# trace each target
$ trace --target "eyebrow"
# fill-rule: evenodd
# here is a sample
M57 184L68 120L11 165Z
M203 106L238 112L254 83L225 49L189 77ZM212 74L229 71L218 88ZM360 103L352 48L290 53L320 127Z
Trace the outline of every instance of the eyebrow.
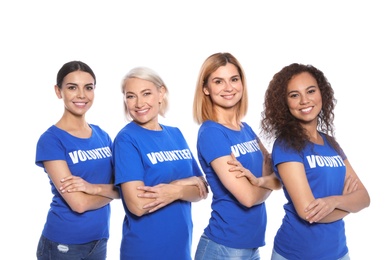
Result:
M69 85L74 85L79 86L79 84L71 82L69 82L65 84L66 86ZM93 87L94 83L88 83L83 86L88 86L92 85Z
M318 88L318 86L312 85L305 88L306 91L312 88ZM286 93L289 94L296 92L300 92L297 90L293 90L288 92Z
M150 88L146 88L148 89L145 89L139 92L142 93L149 91L152 91L152 89ZM126 94L130 93L135 94L135 92L129 91L125 92L125 94Z
M222 77L213 77L215 78L211 78L211 80L220 79L225 79ZM228 77L231 78L240 77L240 75L238 74L236 75L232 75L234 76Z

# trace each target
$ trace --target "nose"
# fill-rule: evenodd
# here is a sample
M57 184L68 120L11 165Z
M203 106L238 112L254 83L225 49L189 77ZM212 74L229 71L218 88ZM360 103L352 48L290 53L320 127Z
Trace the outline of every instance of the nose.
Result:
M311 101L310 100L306 95L302 95L300 100L300 104L303 105L307 104Z
M82 98L80 99L85 98L85 94L83 89L81 87L80 89L79 87L78 91L77 95L78 93L78 98Z
M230 82L226 82L225 85L224 90L228 92L231 92L233 90L233 86Z
M138 97L136 100L136 103L135 104L137 108L139 108L143 107L144 103L145 103L142 97Z

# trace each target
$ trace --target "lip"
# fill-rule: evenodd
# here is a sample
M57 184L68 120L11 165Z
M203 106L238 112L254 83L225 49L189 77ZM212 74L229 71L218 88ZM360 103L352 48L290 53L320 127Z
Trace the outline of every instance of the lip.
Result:
M311 112L313 110L313 106L309 106L311 107L307 107L300 109L301 112L306 113L306 114Z
M73 102L75 106L79 107L83 107L86 106L88 102Z
M148 109L136 110L134 111L138 114L141 114L142 115L147 113L150 109L151 108L146 108Z
M230 94L226 95L222 95L220 96L226 99L230 100L234 98L235 94Z

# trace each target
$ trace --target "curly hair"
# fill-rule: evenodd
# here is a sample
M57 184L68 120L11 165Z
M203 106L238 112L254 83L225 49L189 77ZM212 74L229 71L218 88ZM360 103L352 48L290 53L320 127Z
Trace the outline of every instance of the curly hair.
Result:
M334 135L335 131L333 122L334 118L334 109L337 101L334 97L334 92L323 72L311 65L306 65L294 63L283 68L282 70L275 74L269 84L265 94L261 123L262 131L267 138L276 139L280 138L285 142L287 146L300 152L309 142L309 136L298 120L290 113L287 102L287 87L293 76L306 72L311 74L317 82L322 98L322 108L318 116L317 130L324 133L331 144L336 150L340 152L340 147L336 141Z

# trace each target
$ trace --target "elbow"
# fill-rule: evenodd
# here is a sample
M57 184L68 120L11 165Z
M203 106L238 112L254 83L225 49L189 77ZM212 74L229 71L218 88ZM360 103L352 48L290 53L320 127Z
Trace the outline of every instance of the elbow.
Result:
M363 205L362 209L369 207L371 202L369 195L367 195L366 199L365 199L363 204L362 207Z
M310 223L310 222L307 218L306 214L298 213L298 215L301 219L302 220L306 222Z
M198 196L192 199L188 200L190 202L194 202L192 203L198 202L202 200L207 198L207 194L205 197L202 197Z
M120 199L121 198L120 195L119 188L118 188L114 186L113 195L111 199L113 200L116 199Z
M369 208L370 204L371 201L369 197L366 205L367 208L368 206Z
M281 182L279 182L275 185L275 189L273 190L280 190L283 186Z
M82 209L77 209L79 208L72 210L77 213L82 214L86 212L88 210Z
M367 193L366 199L365 202L366 200L365 207L365 208L369 207L371 202L371 200L369 194Z
M131 212L131 213L138 217L142 217L145 213L144 211L139 211L141 210L133 211L135 210L129 212Z
M238 198L237 197L238 202L242 205L248 208L250 208L255 205L255 201L256 202L253 196L251 196L248 194L249 195L244 197Z
M307 217L307 212L297 212L297 216L298 215L300 219L310 224L313 224L311 223L310 222L310 221Z
M251 201L246 202L246 201L240 204L242 204L242 205L248 208L250 208L254 206L256 204L253 202L249 202Z
M354 211L351 211L351 213L356 213L364 209L364 208L368 208L370 205L371 201L369 196L368 193L365 199L361 201L361 206Z
M371 202L370 196L369 195L367 191L365 191L361 197L361 198L357 200L359 201L356 206L355 206L348 212L355 213L356 213L360 211L365 208L369 207Z
M144 215L148 213L146 210L139 206L133 205L129 206L127 206L128 210L133 214L138 217L142 217Z
M71 205L70 204L70 208L73 209L71 210L77 213L82 214L89 210L88 206L84 203L80 202L76 203L75 203Z
M268 196L269 196L270 192L265 196L264 196L260 199L254 196L248 196L238 201L244 206L248 208L250 208L256 205L258 205L264 202Z
M309 223L310 222L307 218L308 212L307 213L304 209L300 210L298 210L295 206L296 213L302 221L303 219L304 221Z

